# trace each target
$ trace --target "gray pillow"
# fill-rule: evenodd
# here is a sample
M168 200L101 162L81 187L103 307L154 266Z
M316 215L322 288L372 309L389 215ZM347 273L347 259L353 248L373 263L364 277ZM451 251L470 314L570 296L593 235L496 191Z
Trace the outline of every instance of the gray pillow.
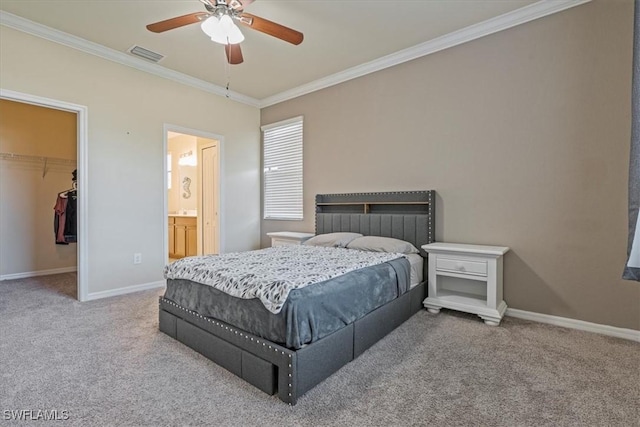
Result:
M363 235L359 233L343 232L337 232L333 233L320 234L315 236L303 242L304 245L320 246L333 247L340 247L344 248L353 240L359 237L362 237Z
M374 236L364 236L353 240L347 245L347 248L352 249L356 249L366 251L385 252L409 254L414 253L419 253L418 249L410 243L405 241L393 238Z

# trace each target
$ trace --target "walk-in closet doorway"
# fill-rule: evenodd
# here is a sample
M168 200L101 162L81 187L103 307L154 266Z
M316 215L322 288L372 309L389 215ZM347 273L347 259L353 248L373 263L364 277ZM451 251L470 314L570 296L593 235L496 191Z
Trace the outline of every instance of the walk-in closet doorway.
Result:
M51 181L55 170L59 176L60 169L68 169L68 180L54 184L51 191L47 186L44 193L51 192L47 209L40 207L44 218L49 217L49 221L38 219L38 227L43 226L31 239L46 239L48 245L55 245L54 222L54 207L58 193L62 193L76 186L76 222L77 230L75 243L68 243L76 246L75 255L75 268L77 272L77 287L76 298L81 301L89 299L87 276L88 251L87 218L88 207L87 174L87 132L88 114L87 107L47 98L8 90L0 89L0 100L2 100L71 113L75 115L76 137L76 159L70 159L52 155L50 150L43 154L36 151L30 151L15 144L9 146L9 141L2 141L12 150L2 151L2 166L7 174L7 185L0 195L1 202L6 210L4 217L14 218L33 216L32 207L25 205L12 204L10 199L16 195L7 189L20 187L19 182L13 182L21 176L33 176L36 172L41 185L52 184L47 180L47 173ZM8 248L2 248L0 272L0 280L8 280L47 275L73 270L73 266L56 268L55 259L58 254L64 254L64 247L57 253L55 248L49 251L33 253L30 249L38 245L31 242L13 259L7 258ZM11 225L2 223L2 234L8 236L12 230ZM30 256L37 258L37 262L23 262ZM76 171L74 184L72 170ZM16 166L21 162L28 166ZM19 243L15 238L13 244ZM23 267L16 268L17 263Z

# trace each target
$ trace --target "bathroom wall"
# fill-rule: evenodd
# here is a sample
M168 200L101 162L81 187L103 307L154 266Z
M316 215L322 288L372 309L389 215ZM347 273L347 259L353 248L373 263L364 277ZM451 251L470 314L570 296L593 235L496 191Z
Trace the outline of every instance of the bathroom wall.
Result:
M171 189L168 190L168 213L181 213L185 211L195 212L197 209L197 166L193 165L179 165L181 155L187 155L190 151L195 158L197 155L197 137L189 135L178 135L168 139L167 146L172 158L171 172Z

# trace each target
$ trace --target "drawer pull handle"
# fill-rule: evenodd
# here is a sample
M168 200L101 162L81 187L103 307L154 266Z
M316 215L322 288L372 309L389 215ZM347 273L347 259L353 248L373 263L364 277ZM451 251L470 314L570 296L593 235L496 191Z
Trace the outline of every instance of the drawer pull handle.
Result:
M456 263L456 269L459 271L464 271L462 272L466 271L466 270L463 264L459 263Z

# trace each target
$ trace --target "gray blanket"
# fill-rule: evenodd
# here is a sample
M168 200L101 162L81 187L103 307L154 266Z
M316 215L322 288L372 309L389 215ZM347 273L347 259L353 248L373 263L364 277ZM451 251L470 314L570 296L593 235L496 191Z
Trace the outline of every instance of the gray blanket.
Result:
M184 279L212 286L230 295L245 299L259 298L268 310L275 314L279 313L291 290L298 289L362 268L388 261L404 255L397 253L351 250L347 248L298 245L283 245L259 250L190 257L183 258L166 266L164 272L165 279Z
M259 299L244 299L231 296L213 287L181 279L167 279L167 289L164 297L183 307L207 317L212 317L256 335L293 349L298 349L307 344L320 339L342 328L408 291L410 286L410 268L408 260L403 257L380 264L364 268L300 289L292 290L280 312L275 314L267 310Z

